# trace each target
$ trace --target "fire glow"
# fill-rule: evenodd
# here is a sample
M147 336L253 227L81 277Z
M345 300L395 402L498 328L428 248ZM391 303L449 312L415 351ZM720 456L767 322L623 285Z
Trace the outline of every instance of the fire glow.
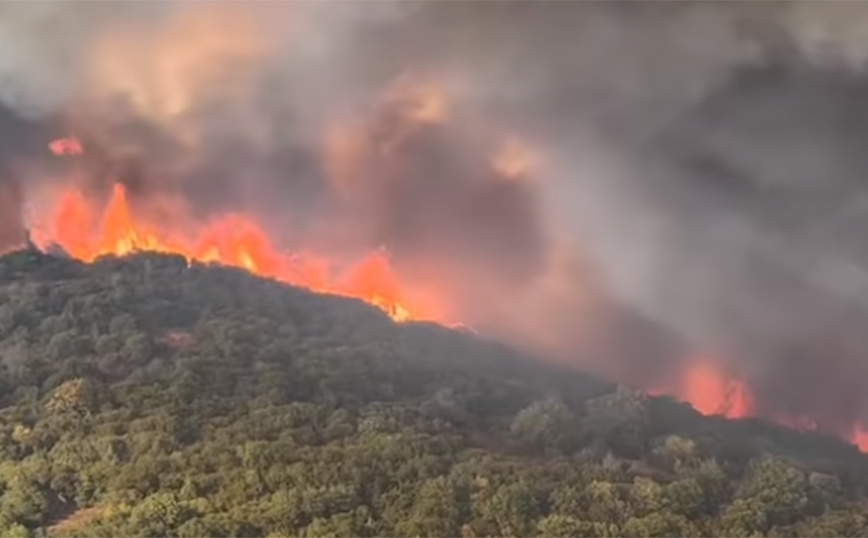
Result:
M664 385L647 390L652 395L670 395L681 401L688 403L695 409L704 415L718 415L733 419L750 417L754 412L748 389L744 381L727 376L711 360L701 357L689 360L678 378Z
M729 374L720 369L712 359L705 357L691 357L677 380L647 391L652 395L670 395L681 401L689 404L700 413L707 416L717 415L732 419L750 418L760 416L751 398L751 392L748 383L744 380ZM817 431L817 426L809 417L791 417L778 416L770 418L776 423L800 431ZM868 454L868 431L860 424L855 424L847 439Z
M404 292L401 282L393 269L387 252L381 249L370 253L347 269L339 270L327 258L309 253L282 253L255 220L242 214L225 214L210 220L193 236L160 228L135 215L128 201L126 190L122 184L116 183L107 202L100 208L74 187L68 187L61 193L52 215L45 226L32 229L34 243L43 248L52 243L60 245L71 257L90 263L100 256L111 255L121 256L140 251L180 254L190 261L221 264L245 269L257 275L308 288L314 291L359 298L380 308L396 321L424 320L448 323L443 314L433 305L409 301ZM76 139L60 139L48 145L55 155L79 154L82 146Z
M55 243L76 259L89 263L104 255L120 256L143 251L178 254L190 261L219 264L241 268L257 275L316 291L361 299L379 308L395 321L426 320L461 328L467 327L450 321L438 305L410 301L407 297L407 289L393 269L388 253L382 249L371 252L345 270L338 270L328 258L311 253L286 253L277 248L256 220L240 213L222 214L199 226L196 234L182 233L158 226L136 215L127 198L127 191L121 183L115 183L107 202L98 206L73 187L67 187L61 193L47 225L32 230L34 242L42 248ZM652 395L670 395L688 404L704 415L717 415L732 419L756 416L748 384L720 369L710 357L699 356L691 358L679 376L665 385L647 390ZM84 151L79 139L68 137L50 142L49 149L57 156L81 155ZM856 424L848 439L868 453L868 431ZM812 421L775 417L775 422L803 431L816 429ZM528 162L523 158L509 159L511 172L510 177L524 174Z

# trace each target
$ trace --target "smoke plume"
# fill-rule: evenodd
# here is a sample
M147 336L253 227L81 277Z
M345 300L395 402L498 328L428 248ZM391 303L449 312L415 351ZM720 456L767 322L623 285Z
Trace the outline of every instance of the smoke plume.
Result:
M757 413L772 417L811 417L821 429L841 433L868 416L868 399L859 386L868 373L868 354L861 331L868 304L868 251L861 233L868 220L868 198L861 144L868 127L867 79L868 34L860 23L868 6L857 3L600 2L252 3L235 2L83 3L64 2L9 3L0 7L0 102L0 249L22 233L23 203L36 203L58 174L36 166L20 132L74 133L88 148L73 175L85 191L105 194L114 181L123 181L134 205L163 222L195 220L228 210L255 213L286 249L317 247L339 256L385 246L401 273L447 301L456 315L494 335L629 382L652 384L676 372L696 349L749 383Z

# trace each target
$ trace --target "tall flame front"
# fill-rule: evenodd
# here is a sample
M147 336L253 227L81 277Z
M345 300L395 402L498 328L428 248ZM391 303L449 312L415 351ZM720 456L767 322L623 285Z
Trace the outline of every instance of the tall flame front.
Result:
M32 230L34 243L43 248L56 243L74 258L88 263L103 255L124 255L139 251L146 251L180 254L189 260L244 268L254 274L321 292L359 298L379 307L396 321L425 320L447 323L444 314L434 305L408 299L386 251L382 249L371 252L346 268L339 268L325 257L310 253L284 253L273 244L264 230L253 218L237 213L224 214L200 225L195 234L159 227L135 215L128 201L125 186L115 183L107 202L98 207L74 187L68 187L60 193L57 203L48 221ZM52 142L50 147L57 155L80 152L81 144L72 138Z

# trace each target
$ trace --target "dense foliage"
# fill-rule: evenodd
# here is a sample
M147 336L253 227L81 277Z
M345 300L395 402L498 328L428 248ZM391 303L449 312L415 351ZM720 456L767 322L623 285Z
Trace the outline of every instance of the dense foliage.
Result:
M688 407L664 398L650 398L581 374L550 367L468 333L422 324L395 324L377 310L358 301L315 294L257 278L232 269L187 264L178 257L147 254L86 264L25 250L0 258L0 532L4 536L440 536L868 536L868 515L863 498L868 475L865 459L855 448L828 437L798 433L758 422L703 418Z

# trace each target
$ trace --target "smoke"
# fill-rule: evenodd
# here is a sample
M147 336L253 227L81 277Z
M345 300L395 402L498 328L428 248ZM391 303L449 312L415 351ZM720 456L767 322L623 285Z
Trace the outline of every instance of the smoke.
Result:
M759 411L770 416L810 416L824 429L840 432L868 414L859 384L868 371L861 328L868 299L868 254L861 232L868 221L862 138L868 127L864 67L868 54L868 32L862 24L867 6L859 3L599 2L254 3L228 2L92 3L10 3L0 7L0 100L22 123L79 135L88 148L80 177L96 193L118 179L127 184L133 203L170 223L182 205L185 219L238 209L258 214L287 248L315 246L341 254L386 246L401 273L448 297L466 321L516 342L628 381L652 383L676 370L690 348L714 354L722 365L750 381ZM0 190L0 247L21 231L21 203L47 181L45 172L11 172L4 164ZM0 117L0 162L27 160L4 117Z
M550 159L544 189L546 217L561 238L565 233L596 270L562 278L587 294L613 294L606 299L567 303L579 336L564 329L544 338L562 353L571 348L586 354L589 333L596 335L591 351L607 356L596 365L625 380L677 368L677 345L665 329L676 332L694 347L714 353L726 368L750 382L759 412L768 416L809 416L828 431L844 432L868 411L859 381L868 373L862 331L868 277L861 229L867 216L861 140L865 131L864 74L868 35L859 23L866 8L863 4L748 3L568 3L542 6L526 3L428 5L378 37L380 48L404 51L403 61L450 66L468 77L468 100L506 126L541 141ZM662 325L643 338L635 326L644 316ZM550 330L557 317L532 311ZM549 301L547 313L562 312ZM633 350L611 343L633 342ZM637 312L618 308L624 302Z

